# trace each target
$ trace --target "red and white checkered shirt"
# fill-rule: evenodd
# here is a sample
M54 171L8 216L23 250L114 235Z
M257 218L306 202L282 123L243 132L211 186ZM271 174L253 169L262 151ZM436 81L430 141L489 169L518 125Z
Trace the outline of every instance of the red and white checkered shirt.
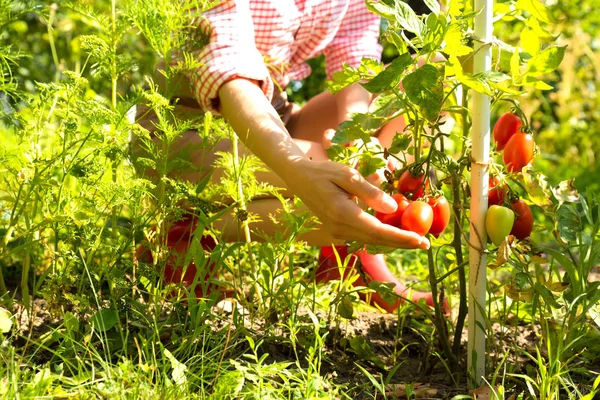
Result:
M229 80L239 77L257 80L268 99L272 98L275 83L283 90L291 80L305 79L311 71L306 61L323 53L325 57L327 75L330 79L333 73L342 69L342 63L357 67L363 57L381 60L381 47L378 43L380 18L366 9L365 0L226 0L200 15L196 22L198 36L209 37L209 43L201 49L192 52L202 65L189 74L192 91L202 108L217 113L216 107L220 87Z

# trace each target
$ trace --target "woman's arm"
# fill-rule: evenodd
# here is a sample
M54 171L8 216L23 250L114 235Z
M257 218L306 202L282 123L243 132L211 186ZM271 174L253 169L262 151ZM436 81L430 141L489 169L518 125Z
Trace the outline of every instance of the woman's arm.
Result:
M269 167L279 175L293 193L302 199L304 203L321 221L323 229L327 230L331 236L340 240L354 240L364 243L401 248L429 248L429 240L412 232L406 231L384 224L360 208L353 199L355 195L376 211L391 212L396 209L396 204L392 198L376 187L367 182L357 171L344 165L330 161L311 161L295 143L288 133L279 117L259 87L251 81L244 79L234 79L225 83L219 90L219 97L222 115L227 119L245 145Z

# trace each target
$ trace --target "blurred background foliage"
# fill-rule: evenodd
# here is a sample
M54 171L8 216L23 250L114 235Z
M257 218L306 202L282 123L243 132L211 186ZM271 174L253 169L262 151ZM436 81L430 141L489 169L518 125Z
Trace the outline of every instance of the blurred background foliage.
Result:
M590 187L600 189L596 154L600 154L600 101L596 90L600 81L600 15L595 9L595 2L545 0L552 18L552 34L558 36L558 44L568 45L566 55L558 71L544 78L555 89L551 91L533 91L518 100L530 118L540 151L535 160L536 168L547 176L553 186L564 179L575 178L575 186L580 190ZM97 71L81 46L81 36L97 33L100 29L96 16L87 10L109 13L110 3L98 0L62 1L51 4L37 1L16 2L9 0L2 0L0 6L4 14L0 34L0 54L10 54L12 62L12 77L7 77L6 66L1 67L5 85L10 80L26 91L35 91L35 82L52 82L61 78L62 71L70 70L78 72L90 80L92 92L88 95L106 99L110 88L109 80L95 79ZM145 76L150 75L158 58L133 28L124 37L121 51L131 56L129 72L119 83L120 95L127 96L135 85L142 84ZM302 103L325 88L323 57L311 61L312 76L303 82L293 82L288 88L288 94L293 101ZM520 34L524 27L523 21L514 19L495 23L495 29L510 45L519 45ZM4 121L10 121L7 115L17 99L2 94ZM494 119L509 108L503 104L493 110ZM384 50L384 61L388 62L395 56L387 46ZM422 3L413 1L408 3L419 12L424 12ZM499 1L496 6L510 6L511 2Z

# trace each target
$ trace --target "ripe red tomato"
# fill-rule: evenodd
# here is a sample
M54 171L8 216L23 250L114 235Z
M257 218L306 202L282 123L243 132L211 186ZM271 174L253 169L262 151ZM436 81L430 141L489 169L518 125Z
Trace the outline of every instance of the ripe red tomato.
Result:
M533 228L533 215L531 209L523 200L519 200L513 203L512 203L511 207L515 214L515 220L514 224L510 233L518 239L522 240L530 236Z
M398 182L398 189L400 193L404 194L411 200L415 200L422 197L424 189L427 183L424 174L413 176L410 171L411 170L406 170L401 176Z
M433 208L428 204L421 201L412 201L404 212L401 219L401 228L407 230L414 232L422 236L426 234L431 228L433 221Z
M401 219L402 215L408 206L410 201L401 193L393 194L392 197L398 205L397 211L388 214L380 212L376 212L375 216L383 223L397 227L401 227Z
M514 212L509 208L496 205L489 206L486 216L485 223L487 233L491 240L496 246L500 246L506 237L506 236L510 234L514 223Z
M506 195L507 189L505 185L498 187L500 180L498 176L492 176L490 175L489 179L488 202L488 206L495 205L500 205L503 201Z
M518 132L522 124L521 120L517 114L511 113L506 113L501 115L494 126L493 131L493 137L498 151L503 150L509 140L514 134Z
M509 172L520 172L524 166L528 165L532 160L535 147L535 143L532 135L520 132L515 134L510 138L503 151L503 160Z
M433 219L431 227L428 232L438 239L441 234L446 228L449 222L450 218L450 206L447 199L443 196L438 197L433 197L429 198L428 203L432 208L433 212Z

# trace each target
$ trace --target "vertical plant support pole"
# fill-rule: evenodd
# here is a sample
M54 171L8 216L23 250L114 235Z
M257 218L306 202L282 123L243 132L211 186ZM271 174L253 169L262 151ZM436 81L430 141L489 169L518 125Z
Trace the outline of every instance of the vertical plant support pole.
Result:
M487 210L488 171L490 136L490 97L481 93L473 91L472 126L472 157L471 180L471 204L470 208L471 222L469 239L472 245L469 254L469 300L468 323L468 368L472 385L478 387L482 384L485 373L486 338L484 313L486 309L486 255L479 249L485 249L487 238L485 230L485 217ZM493 4L492 0L474 0L474 9L479 12L474 21L474 32L477 39L474 51L474 74L491 70L491 51Z

